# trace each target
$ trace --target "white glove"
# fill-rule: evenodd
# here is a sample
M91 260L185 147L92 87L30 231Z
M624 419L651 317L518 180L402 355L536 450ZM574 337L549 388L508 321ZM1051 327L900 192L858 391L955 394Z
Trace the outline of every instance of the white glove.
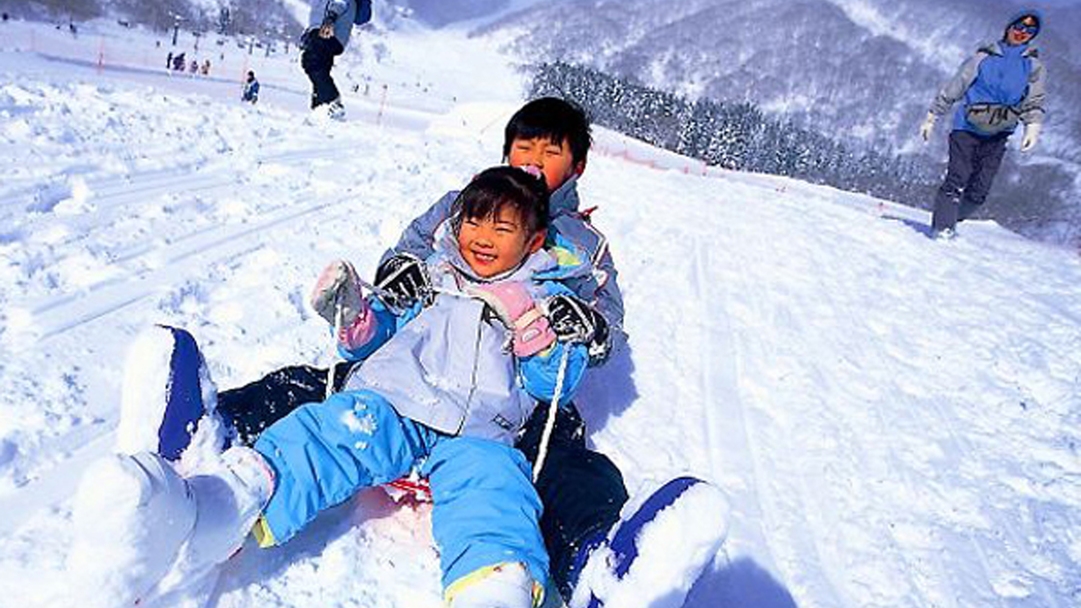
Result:
M929 112L920 127L920 134L923 140L926 142L930 139L937 117L934 113Z
M1041 127L1041 123L1029 123L1025 125L1022 141L1019 149L1023 152L1028 151L1034 147L1037 141Z

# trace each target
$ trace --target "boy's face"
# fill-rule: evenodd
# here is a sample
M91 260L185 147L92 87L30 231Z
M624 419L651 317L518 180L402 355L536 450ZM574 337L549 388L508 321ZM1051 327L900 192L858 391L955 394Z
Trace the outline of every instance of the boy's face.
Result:
M538 250L544 244L545 230L529 234L513 208L504 205L494 217L484 218L466 218L462 221L458 234L458 245L460 253L470 267L479 277L486 278L492 277L517 267L529 254Z
M544 175L549 191L554 191L561 186L573 176L581 174L584 170L584 162L575 163L568 143L565 138L562 142L557 143L544 136L532 139L514 139L511 144L507 162L512 167L534 166L541 170Z

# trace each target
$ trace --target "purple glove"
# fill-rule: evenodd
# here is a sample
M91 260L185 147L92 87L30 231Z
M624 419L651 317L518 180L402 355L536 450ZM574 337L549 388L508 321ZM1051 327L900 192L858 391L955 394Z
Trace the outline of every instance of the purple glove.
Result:
M523 283L519 282L504 282L478 286L472 290L472 294L486 302L496 313L508 328L513 331L513 351L516 356L523 357L535 354L551 345L556 339L556 335L552 329L548 320L539 309Z

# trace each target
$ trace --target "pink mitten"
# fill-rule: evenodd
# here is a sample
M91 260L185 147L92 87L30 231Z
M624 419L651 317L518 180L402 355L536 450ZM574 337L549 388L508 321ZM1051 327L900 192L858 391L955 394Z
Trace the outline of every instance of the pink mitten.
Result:
M374 334L376 327L376 317L372 312L367 300L361 300L362 308L351 324L341 326L337 338L340 344L349 350L355 350L368 343Z
M510 329L514 331L513 346L514 354L520 357L533 355L551 345L556 340L556 335L550 326L549 320L542 314L523 283L519 282L505 282L478 286L472 293L490 305Z
M340 322L342 328L350 326L367 306L363 298L358 276L352 264L343 260L336 260L328 265L321 273L311 294L310 302L313 309L334 327Z

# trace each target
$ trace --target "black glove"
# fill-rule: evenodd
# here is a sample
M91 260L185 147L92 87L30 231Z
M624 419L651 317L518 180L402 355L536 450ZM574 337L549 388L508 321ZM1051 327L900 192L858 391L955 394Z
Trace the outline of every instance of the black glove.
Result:
M606 359L610 350L608 323L603 316L591 306L577 297L564 295L555 295L547 301L547 315L553 330L560 341L584 343L587 347L591 365L598 364Z
M388 305L399 308L411 308L419 299L426 307L434 301L434 292L426 266L420 258L407 253L393 255L377 268L375 285L382 291L381 295Z

